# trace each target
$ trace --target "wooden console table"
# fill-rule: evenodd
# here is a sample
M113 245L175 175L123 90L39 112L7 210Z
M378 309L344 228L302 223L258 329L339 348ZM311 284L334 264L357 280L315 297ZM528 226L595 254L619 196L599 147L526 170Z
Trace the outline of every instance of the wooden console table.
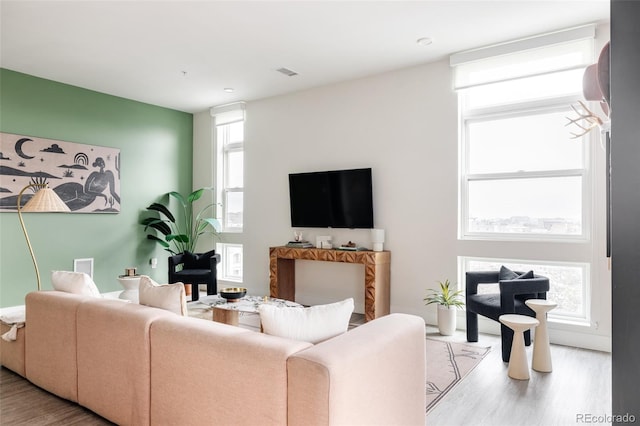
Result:
M330 249L304 248L292 248L284 246L270 248L270 297L295 301L295 260L306 260L363 264L365 269L365 280L364 284L365 300L365 320L368 321L390 313L390 259L391 255L389 251L376 252L372 251L349 251Z

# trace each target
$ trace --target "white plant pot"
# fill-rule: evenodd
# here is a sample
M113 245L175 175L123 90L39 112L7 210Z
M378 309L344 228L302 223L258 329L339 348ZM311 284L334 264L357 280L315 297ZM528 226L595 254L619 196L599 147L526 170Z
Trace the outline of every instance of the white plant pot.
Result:
M456 329L456 308L452 306L451 307L447 307L443 305L438 305L437 316L439 332L442 335L448 336L453 335Z

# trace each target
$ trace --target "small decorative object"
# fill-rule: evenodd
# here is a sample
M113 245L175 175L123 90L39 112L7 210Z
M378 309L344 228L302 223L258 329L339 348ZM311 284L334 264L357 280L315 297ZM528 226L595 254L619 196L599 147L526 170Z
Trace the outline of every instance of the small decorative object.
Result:
M330 236L316 236L316 248L328 249L332 248L332 237Z
M439 281L440 290L428 289L429 292L424 299L426 305L434 303L438 304L438 309L437 313L439 332L443 335L453 335L456 328L456 307L463 307L464 303L462 294L462 290L453 290L448 279L443 282Z
M383 251L383 244L385 240L385 233L384 229L372 229L371 232L373 248L373 251Z
M135 266L131 268L125 268L125 275L131 277L135 276L137 275Z
M294 231L294 241L297 242L302 242L303 240L303 236L302 232L298 231Z
M227 287L229 288L224 288L220 290L220 296L225 299L229 302L236 302L240 299L245 296L247 291L246 288L240 287Z

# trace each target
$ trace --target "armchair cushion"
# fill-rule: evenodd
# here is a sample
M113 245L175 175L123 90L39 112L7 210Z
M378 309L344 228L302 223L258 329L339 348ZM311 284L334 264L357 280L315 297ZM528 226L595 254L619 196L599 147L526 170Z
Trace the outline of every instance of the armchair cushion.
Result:
M183 254L184 269L210 269L210 258L215 254L215 250L213 250L208 252L200 254L197 254L186 251Z
M518 273L509 269L502 265L499 272L499 280L501 281L521 279L530 279L534 278L534 274L532 269L525 273ZM526 294L516 294L515 298L523 302L529 299L537 297L534 293L528 293Z
M534 274L532 270L525 273L520 274L509 269L502 265L499 272L499 281L505 280L524 279L529 279L534 278Z

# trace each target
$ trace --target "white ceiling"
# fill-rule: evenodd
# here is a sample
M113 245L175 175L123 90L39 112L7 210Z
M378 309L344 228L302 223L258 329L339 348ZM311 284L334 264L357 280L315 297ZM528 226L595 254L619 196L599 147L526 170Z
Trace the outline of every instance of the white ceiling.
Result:
M0 67L142 102L188 112L200 112L212 106L239 100L253 100L421 64L444 58L454 52L593 22L609 21L609 0L465 1L148 1L59 1L1 0ZM274 71L283 66L300 74L289 78ZM418 46L416 39L431 36L433 45ZM226 93L223 88L235 88L234 93Z

